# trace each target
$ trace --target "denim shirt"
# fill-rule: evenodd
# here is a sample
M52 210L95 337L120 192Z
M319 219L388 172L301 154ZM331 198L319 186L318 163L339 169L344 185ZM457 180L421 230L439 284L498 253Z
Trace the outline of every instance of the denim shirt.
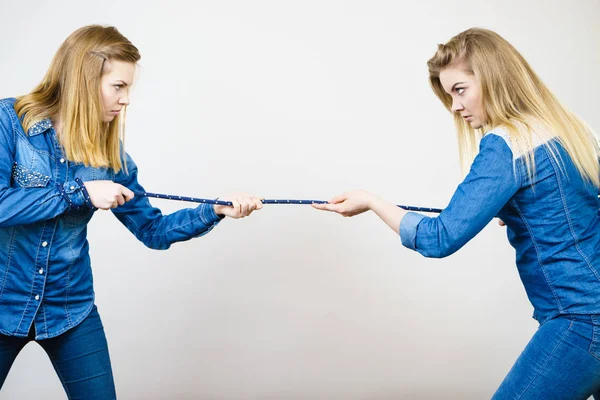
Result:
M123 169L117 173L108 168L91 168L67 159L57 139L56 133L49 119L39 121L25 133L14 109L14 99L2 99L0 103L0 334L25 337L34 322L37 340L54 337L77 325L88 315L94 304L93 282L86 228L95 211L84 195L83 188L75 181L109 180L119 183L135 192L145 192L137 180L138 170L130 156L126 155L127 174ZM206 234L220 221L212 206L203 204L194 209L184 209L165 216L151 205L146 196L139 196L111 211L144 245L154 249L167 249L174 242L183 241Z
M458 187L448 206L439 216L431 218L415 213L407 213L400 224L400 235L403 245L427 257L445 257L457 251L479 232L497 215L506 223L508 239L516 252L516 264L529 299L534 307L533 317L541 323L561 314L600 314L600 218L599 189L581 176L568 154L556 138L550 141L556 146L557 158L553 156L544 143L534 148L535 174L532 182L528 176L523 156L513 155L510 139L505 131L499 129L488 133L481 139L479 151L466 178Z

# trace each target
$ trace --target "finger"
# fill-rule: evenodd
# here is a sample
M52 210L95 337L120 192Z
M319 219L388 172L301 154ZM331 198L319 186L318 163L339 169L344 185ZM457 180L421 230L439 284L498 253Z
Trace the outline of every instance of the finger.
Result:
M246 205L244 216L249 216L256 208L256 204L248 198L244 200Z
M256 209L257 205L253 197L252 196L248 196L244 198L244 200L246 203L248 207L248 210L252 210Z
M134 197L135 196L133 191L124 186L122 186L121 194L124 196L126 202L132 200Z
M255 198L249 197L248 199L249 209L248 207L249 214L257 209L259 205L258 204L254 199Z
M239 198L238 201L240 203L241 207L241 216L244 217L248 215L249 205L249 203L247 199L245 198Z
M260 198L256 197L253 196L252 199L256 205L256 210L259 210L263 208L263 204Z
M234 210L235 214L238 218L241 216L241 205L237 200L233 200L232 202L232 206Z
M340 212L340 207L338 204L334 204L328 203L326 204L311 204L312 207L321 210L335 212Z
M119 206L121 206L126 203L125 197L121 194L119 195L118 195L116 200Z
M506 226L506 224L500 219L499 218L498 223L500 226Z
M334 204L328 203L312 203L311 206L316 209L321 210L330 211L334 211L330 208L335 205Z

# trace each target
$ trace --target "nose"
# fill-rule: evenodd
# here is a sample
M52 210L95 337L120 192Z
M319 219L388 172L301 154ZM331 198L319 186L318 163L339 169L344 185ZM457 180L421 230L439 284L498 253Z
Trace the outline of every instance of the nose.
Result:
M119 104L125 106L129 105L130 103L130 99L129 92L125 93L127 94L122 95L119 99Z
M453 98L452 101L451 111L454 113L456 113L464 109L463 105L460 102Z

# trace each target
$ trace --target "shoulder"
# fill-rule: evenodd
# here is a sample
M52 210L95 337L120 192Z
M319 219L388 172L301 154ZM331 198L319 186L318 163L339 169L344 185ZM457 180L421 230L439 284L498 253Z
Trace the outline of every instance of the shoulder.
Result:
M530 129L522 124L516 122L514 128L510 130L506 127L502 126L496 127L485 133L481 143L484 144L484 139L487 142L492 142L491 138L495 138L495 141L499 141L506 145L513 155L513 159L521 158L526 152L531 151L550 140L555 136L550 134L546 128L540 124L531 124Z
M479 148L479 152L493 152L507 155L514 159L518 157L513 150L513 144L508 130L503 128L495 128L484 134L480 142Z
M12 98L6 98L4 99L0 99L0 118L4 122L10 121L14 123L18 120L16 113L14 109L14 106L16 99Z
M115 173L115 182L120 183L126 182L131 179L137 175L137 166L132 158L129 153L125 152L121 156L121 163L122 167L119 171Z
M2 131L4 136L9 135L14 139L17 131L20 126L19 120L14 108L15 98L8 98L6 99L0 99L0 131Z
M513 148L512 142L509 133L507 129L502 127L497 127L485 133L481 141L482 145L486 144L491 145L504 143L512 152Z

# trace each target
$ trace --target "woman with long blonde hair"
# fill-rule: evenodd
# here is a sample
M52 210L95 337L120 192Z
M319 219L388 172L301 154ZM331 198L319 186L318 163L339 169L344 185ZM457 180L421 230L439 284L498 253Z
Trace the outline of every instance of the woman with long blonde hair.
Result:
M0 100L0 388L4 382L14 360L27 342L36 341L47 352L69 398L107 400L117 398L105 334L95 303L86 227L96 209L109 210L145 245L154 249L167 249L171 244L204 235L214 228L224 217L242 218L263 207L259 198L245 195L230 198L234 206L203 204L194 209L184 209L168 215L151 206L146 196L134 196L145 191L138 181L138 168L123 147L125 115L137 62L141 59L138 49L115 28L93 25L74 31L59 48L42 82L30 93L21 97Z
M436 95L454 116L462 165L467 174L445 209L436 218L408 212L366 191L351 191L335 197L328 204L312 206L351 217L371 209L400 236L403 245L427 257L446 257L458 250L498 215L506 226L509 241L516 251L516 265L540 326L497 391L493 399L587 399L590 395L600 400L600 217L598 196L600 192L600 152L598 139L591 129L558 101L514 47L497 34L489 30L473 28L458 34L439 48L428 63L430 84Z

